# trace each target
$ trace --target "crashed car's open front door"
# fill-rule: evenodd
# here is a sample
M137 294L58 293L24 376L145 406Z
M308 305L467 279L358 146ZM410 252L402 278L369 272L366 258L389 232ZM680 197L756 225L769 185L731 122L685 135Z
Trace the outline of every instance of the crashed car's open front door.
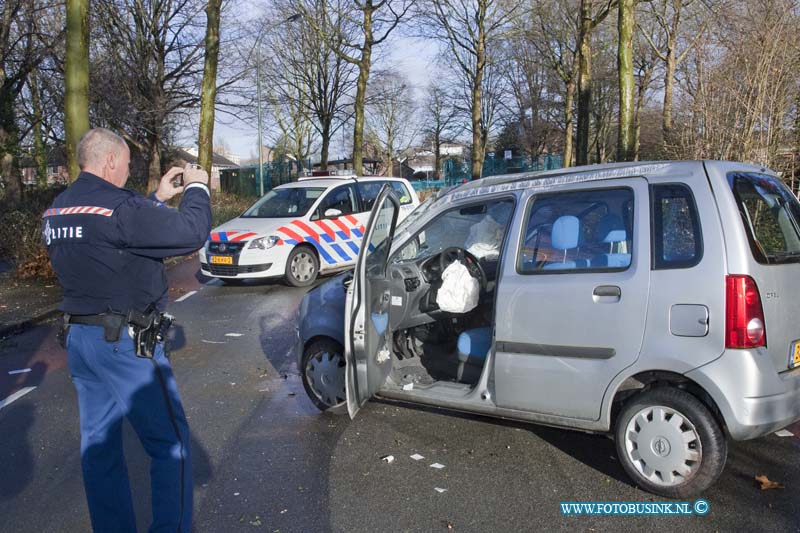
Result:
M390 285L386 275L389 252L400 208L400 204L389 186L385 184L377 197L365 230L351 286L348 291L345 315L346 394L349 414L354 417L359 408L377 391L386 379L391 369L391 358L387 342L390 304L391 300Z

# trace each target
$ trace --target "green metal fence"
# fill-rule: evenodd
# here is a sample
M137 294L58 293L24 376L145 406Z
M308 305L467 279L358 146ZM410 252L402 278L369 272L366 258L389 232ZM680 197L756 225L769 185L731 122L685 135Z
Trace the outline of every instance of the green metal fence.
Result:
M220 170L220 184L222 191L242 196L249 196L258 197L260 192L258 164L244 166L234 169ZM299 174L302 170L311 168L311 161L280 160L264 163L263 168L263 176L264 184L263 189L265 193L274 187L286 183L296 181Z

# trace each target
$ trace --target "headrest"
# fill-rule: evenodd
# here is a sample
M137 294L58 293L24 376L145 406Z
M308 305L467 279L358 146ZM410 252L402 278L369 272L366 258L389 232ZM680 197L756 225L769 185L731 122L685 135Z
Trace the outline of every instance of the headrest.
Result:
M551 242L553 247L557 249L564 250L575 248L578 244L580 235L580 223L578 218L574 216L561 216L554 222L551 234Z
M617 215L613 214L607 214L598 222L598 235L603 243L610 243L626 241L627 239L627 234L621 218Z

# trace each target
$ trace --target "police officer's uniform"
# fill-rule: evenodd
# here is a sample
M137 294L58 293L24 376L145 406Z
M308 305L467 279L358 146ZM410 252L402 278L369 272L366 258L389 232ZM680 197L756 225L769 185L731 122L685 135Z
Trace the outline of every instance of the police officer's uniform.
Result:
M151 531L190 531L192 511L192 488L188 427L172 371L160 343L151 359L137 357L126 319L119 320L132 311L144 312L152 303L162 311L168 297L163 257L189 254L204 245L210 231L211 219L208 188L202 183L188 184L178 210L166 207L152 196L148 199L131 190L118 187L90 173L82 172L74 183L58 196L43 218L43 237L64 292L63 311L71 318L67 342L70 370L79 400L83 477L94 531L137 531L122 443L122 418L127 417L151 459L153 523Z

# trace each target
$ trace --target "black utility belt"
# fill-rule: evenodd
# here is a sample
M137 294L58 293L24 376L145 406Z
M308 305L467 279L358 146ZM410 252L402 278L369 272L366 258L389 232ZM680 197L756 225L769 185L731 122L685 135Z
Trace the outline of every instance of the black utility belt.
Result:
M144 313L133 310L126 313L109 312L89 315L65 315L65 325L78 324L104 327L104 338L106 342L119 342L123 327L130 326L132 330L136 353L140 357L152 358L155 352L156 344L163 341L166 336L167 331L174 321L174 317L166 313L159 313L152 304Z

